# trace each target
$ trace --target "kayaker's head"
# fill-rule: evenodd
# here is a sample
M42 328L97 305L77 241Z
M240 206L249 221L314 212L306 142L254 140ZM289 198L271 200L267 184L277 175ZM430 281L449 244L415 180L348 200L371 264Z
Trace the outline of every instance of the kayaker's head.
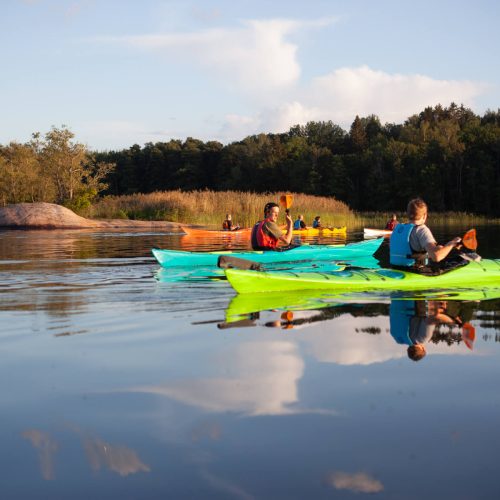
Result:
M427 217L427 205L421 198L416 198L411 200L408 204L407 209L407 214L411 222L416 225L420 225L425 224Z
M418 361L423 358L426 354L426 350L424 345L422 344L414 344L410 346L409 346L407 350L408 357L414 361Z
M278 208L278 214L279 212L279 205L273 202L269 202L265 205L264 210L264 214L265 218L268 218L270 214L270 211L275 208Z
M268 212L267 213L267 217L265 217L275 223L277 222L280 210L279 206L275 204L274 205L274 206L270 208Z
M226 220L231 220L232 218L231 214L227 213L229 214L226 214Z

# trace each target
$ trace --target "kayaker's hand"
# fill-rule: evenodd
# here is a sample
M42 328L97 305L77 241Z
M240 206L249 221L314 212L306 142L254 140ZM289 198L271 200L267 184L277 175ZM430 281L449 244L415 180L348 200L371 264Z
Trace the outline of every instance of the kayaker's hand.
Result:
M459 248L461 245L462 239L459 237L457 237L455 238L449 242L448 243L447 245L450 246Z
M291 214L286 214L286 219L287 227L290 227L293 223L293 221L290 215Z

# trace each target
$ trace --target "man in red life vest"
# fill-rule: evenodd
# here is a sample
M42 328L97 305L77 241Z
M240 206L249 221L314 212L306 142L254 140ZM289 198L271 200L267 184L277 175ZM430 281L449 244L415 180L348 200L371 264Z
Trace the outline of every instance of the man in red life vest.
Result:
M387 222L385 229L390 231L394 230L394 229L398 223L396 214L392 214L392 215L391 219Z
M257 222L252 229L251 240L253 250L274 250L278 249L278 244L283 244L279 248L281 250L290 245L292 237L292 219L288 213L286 215L286 222L287 224L286 233L284 233L277 224L278 217L280 209L276 203L270 202L265 205L264 212L265 217L264 220Z

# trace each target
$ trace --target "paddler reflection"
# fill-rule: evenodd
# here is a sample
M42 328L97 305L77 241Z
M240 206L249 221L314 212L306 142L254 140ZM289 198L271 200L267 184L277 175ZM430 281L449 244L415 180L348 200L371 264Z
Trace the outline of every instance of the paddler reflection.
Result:
M426 355L426 345L430 342L436 343L445 342L449 344L464 342L468 348L472 349L475 336L474 327L468 322L472 317L473 311L477 304L473 302L434 300L392 300L390 307L390 332L397 343L407 345L408 357L417 362Z

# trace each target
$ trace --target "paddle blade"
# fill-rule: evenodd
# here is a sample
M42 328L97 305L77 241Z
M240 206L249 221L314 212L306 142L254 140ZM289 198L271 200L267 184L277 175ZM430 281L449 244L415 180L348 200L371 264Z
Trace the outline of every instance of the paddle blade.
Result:
M473 349L473 345L475 338L475 330L474 326L469 323L465 323L462 327L462 337L464 342L467 347L471 350Z
M285 194L287 195L282 195L280 198L280 204L283 208L287 209L291 208L293 201L293 196L290 194Z
M476 237L476 230L474 229L470 229L472 230L467 231L463 237L462 242L465 248L475 251L476 250L478 245Z

